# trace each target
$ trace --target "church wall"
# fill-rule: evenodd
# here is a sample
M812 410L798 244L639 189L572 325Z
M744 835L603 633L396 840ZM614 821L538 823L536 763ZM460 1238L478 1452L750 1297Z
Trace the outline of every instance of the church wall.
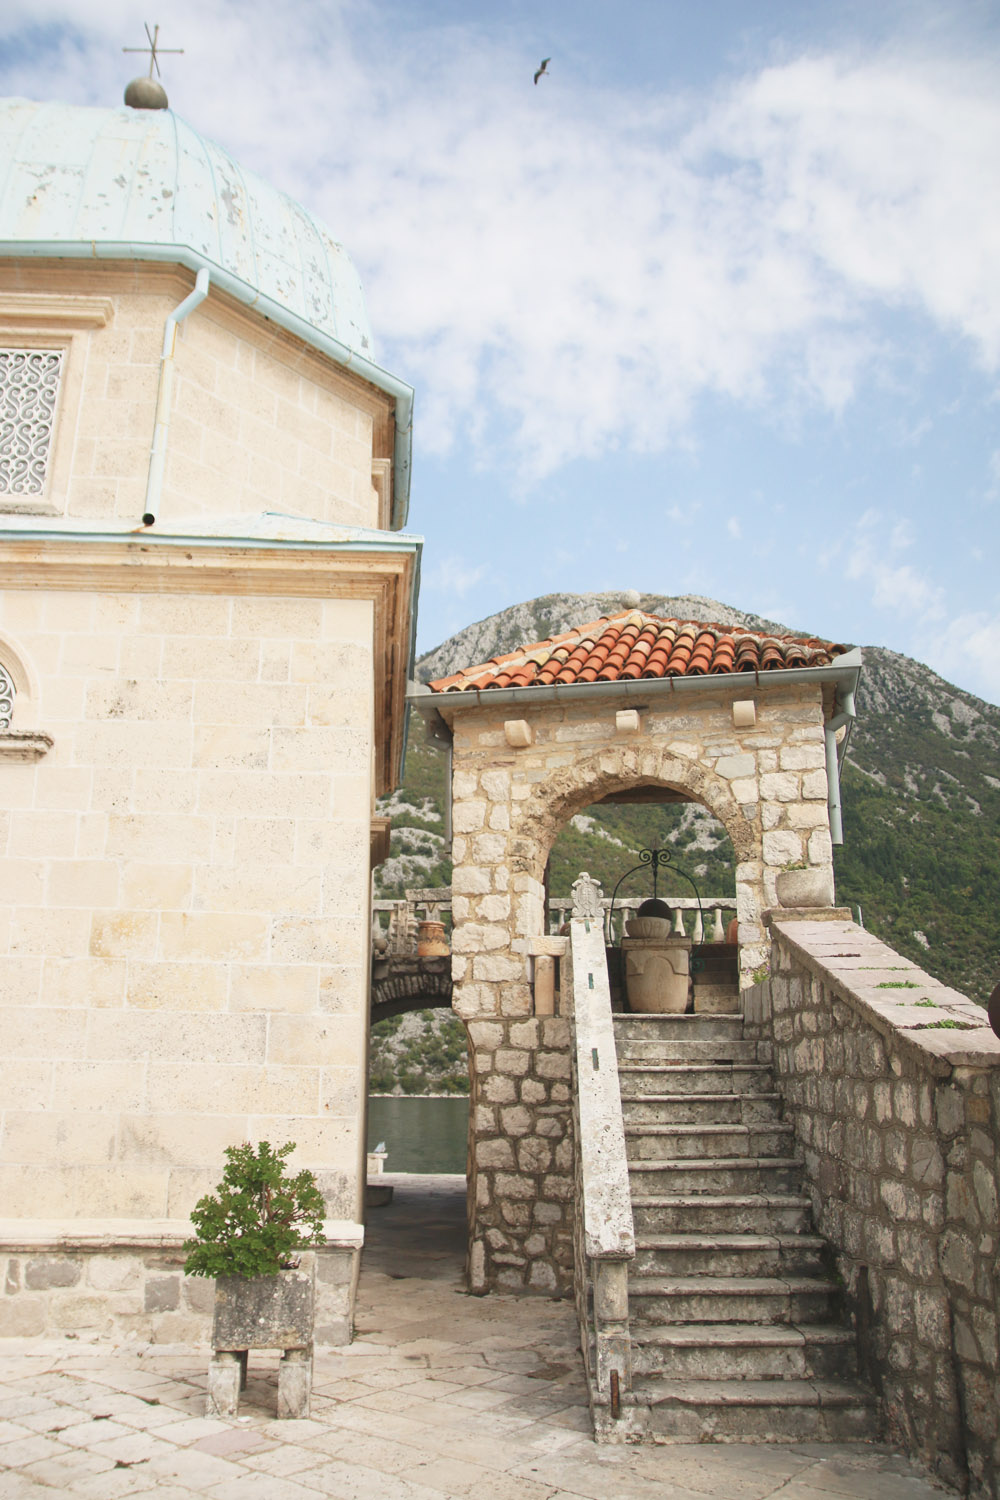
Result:
M734 847L742 984L749 987L770 953L761 917L777 904L776 879L784 868L802 863L833 879L820 688L776 683L762 691L728 685L672 696L666 706L641 709L637 731L619 729L615 710L633 706L625 699L531 706L529 692L519 704L460 708L443 694L435 703L453 723L453 1006L468 1026L472 1075L469 1149L470 1283L475 1291L493 1287L570 1288L572 1181L569 1035L564 1019L535 1017L531 978L532 940L544 934L544 871L551 845L567 819L615 789L652 781L683 789L710 809L724 825ZM753 695L757 722L746 728L734 728L733 699ZM504 733L506 720L527 723L530 743L513 749Z
M386 526L386 482L373 486L373 464L384 471L388 399L362 381L351 378L279 328L255 318L212 289L207 300L177 327L174 388L160 519L282 510L353 526ZM0 263L0 343L6 346L67 348L47 484L40 508L59 515L140 519L143 513L165 320L191 289L192 279L166 268L107 265L95 268Z
M358 1223L364 1185L363 1105L366 1067L374 660L372 606L367 601L11 590L0 597L0 633L27 658L39 701L17 705L53 739L53 748L35 764L0 763L0 1198L2 1218L59 1221L68 1234L79 1220L180 1220L221 1175L224 1146L247 1138L298 1141L297 1162L316 1170L332 1219ZM348 1286L350 1270L328 1277Z

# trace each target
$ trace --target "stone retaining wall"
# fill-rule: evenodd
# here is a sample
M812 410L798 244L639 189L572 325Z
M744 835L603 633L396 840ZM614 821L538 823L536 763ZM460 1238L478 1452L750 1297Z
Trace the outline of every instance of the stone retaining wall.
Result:
M211 1278L184 1276L180 1234L161 1246L116 1243L26 1244L23 1234L5 1229L0 1236L0 1262L4 1275L3 1295L0 1299L0 1337L60 1337L132 1340L161 1344L208 1344L211 1331L215 1284ZM341 1345L350 1342L353 1296L359 1269L359 1250L332 1246L317 1253L316 1344Z
M858 1330L862 1371L881 1396L886 1436L976 1498L1000 1494L1000 1425L997 1398L998 1352L998 1115L1000 1111L1000 1046L979 1006L941 984L849 921L793 921L773 915L770 978L745 995L748 1034L773 1042L775 1076L802 1155L819 1231L833 1244Z

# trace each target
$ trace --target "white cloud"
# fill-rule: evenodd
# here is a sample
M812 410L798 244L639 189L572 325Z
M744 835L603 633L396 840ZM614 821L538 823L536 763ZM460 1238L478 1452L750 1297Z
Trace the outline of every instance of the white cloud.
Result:
M533 90L521 54L476 24L390 33L376 5L315 0L278 10L259 0L174 0L159 10L164 43L185 46L185 58L168 60L168 82L178 110L253 166L308 201L345 240L363 272L384 359L418 386L421 443L443 452L461 431L489 457L536 479L575 457L594 458L620 447L648 453L684 440L698 399L719 394L762 411L782 405L841 411L855 398L866 373L894 357L884 335L872 332L873 308L909 309L962 340L985 368L1000 362L1000 300L994 271L1000 256L1000 104L989 64L896 57L809 56L758 71L700 98L613 93L582 84ZM135 16L124 0L14 0L0 21L3 88L103 104L118 99ZM58 51L36 59L18 48L41 28L65 28ZM879 585L892 597L917 596L917 579L899 567Z
M486 577L488 571L486 565L472 565L456 553L439 559L431 570L424 570L422 582L428 590L440 592L458 598L463 598L479 583Z
M1000 656L997 651L997 642L1000 637L1000 613L991 615L986 610L960 614L924 639L923 658L949 681L974 681L977 685L977 692L993 703L1000 703Z
M726 523L726 529L730 537L735 540L739 540L742 536L742 528L739 520L736 516L731 516Z
M844 569L845 576L852 581L862 583L869 589L874 606L905 616L911 621L929 622L944 617L944 590L912 566L895 560L892 554L908 544L908 525L870 510L862 516L855 527Z

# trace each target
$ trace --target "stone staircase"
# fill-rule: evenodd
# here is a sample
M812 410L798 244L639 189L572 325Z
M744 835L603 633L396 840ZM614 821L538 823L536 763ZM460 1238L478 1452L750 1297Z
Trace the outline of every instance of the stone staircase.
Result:
M614 1020L636 1242L628 1290L633 1369L632 1391L622 1393L622 1423L629 1437L658 1441L776 1441L861 1439L876 1436L876 1400L858 1383L855 1336L843 1318L841 1288L830 1270L825 1242L814 1233L791 1127L782 1121L769 1062L744 1035L736 986L721 973L706 977L712 1009L689 1015L615 1015ZM730 1014L716 1011L728 987Z

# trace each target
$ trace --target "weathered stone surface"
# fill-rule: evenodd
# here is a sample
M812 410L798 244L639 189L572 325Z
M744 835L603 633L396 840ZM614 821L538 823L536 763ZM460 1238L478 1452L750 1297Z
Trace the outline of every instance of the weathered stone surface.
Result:
M772 1047L777 1081L805 1163L820 1232L830 1239L863 1336L862 1363L877 1376L888 1432L954 1483L966 1467L974 1480L969 1493L993 1497L1000 1482L995 1455L997 1348L995 1293L996 1228L999 1193L995 1109L1000 1107L1000 1074L993 1059L972 1045L959 1065L962 1033L926 1033L920 1011L887 1003L869 981L873 974L898 972L903 959L851 923L787 922L774 913L771 979L747 996L746 1031ZM905 974L934 992L934 982L910 964ZM837 962L844 953L863 955L863 964ZM941 1056L951 1053L944 1077Z
M227 1277L217 1279L212 1344L216 1350L277 1349L312 1347L315 1297L315 1256L306 1252L298 1269L282 1271L278 1275L249 1278Z
M25 1267L24 1282L27 1289L44 1291L54 1288L63 1288L75 1286L80 1282L83 1272L83 1264L81 1260L62 1256L47 1256L29 1259Z

